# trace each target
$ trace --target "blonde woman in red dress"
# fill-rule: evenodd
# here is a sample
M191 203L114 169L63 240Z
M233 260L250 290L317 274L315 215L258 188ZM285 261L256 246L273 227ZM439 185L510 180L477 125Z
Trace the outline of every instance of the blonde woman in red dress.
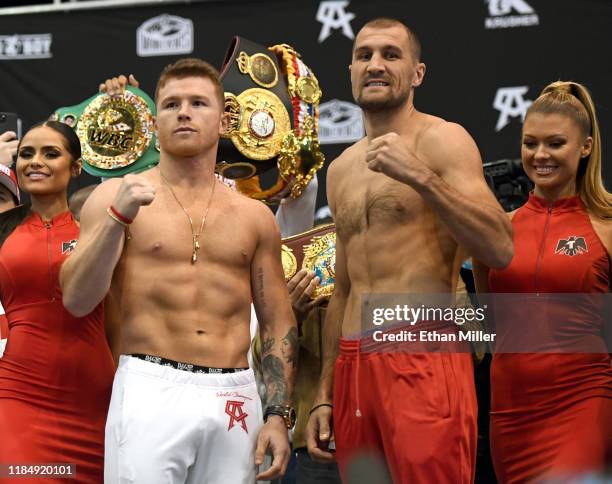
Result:
M558 81L547 86L529 109L523 126L521 155L525 172L536 186L526 204L511 214L515 252L511 263L502 270L489 270L478 263L475 271L479 292L516 293L532 293L551 297L549 293L580 293L557 297L554 305L547 306L547 322L554 311L556 325L544 331L558 336L567 347L582 350L515 354L500 352L494 354L491 371L492 398L491 405L491 450L496 474L501 483L531 482L543 478L574 475L594 471L602 471L609 460L612 437L612 367L603 334L604 325L611 323L602 316L604 295L610 290L610 254L612 250L612 196L603 186L601 172L601 139L593 102L587 89L579 83ZM518 340L525 331L540 335L546 318L535 317L532 310L537 306L528 303L534 297L522 296L526 304L515 304L495 313L498 350ZM589 298L593 304L579 304Z

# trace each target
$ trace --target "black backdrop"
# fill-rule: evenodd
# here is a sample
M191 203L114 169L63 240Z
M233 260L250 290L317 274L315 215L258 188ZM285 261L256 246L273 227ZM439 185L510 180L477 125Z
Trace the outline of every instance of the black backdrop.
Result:
M544 85L556 79L570 79L583 82L592 90L598 110L604 143L604 170L609 188L612 175L611 163L605 161L610 145L612 66L610 60L612 3L608 0L494 0L459 2L367 0L285 2L268 0L229 0L198 3L22 15L0 16L0 111L18 112L26 127L50 114L56 107L76 104L94 93L102 80L117 73L133 73L141 82L143 89L152 94L161 69L176 58L191 55L202 57L219 67L232 35L238 34L264 45L286 42L294 46L317 75L324 92L323 103L336 99L352 102L348 69L353 35L369 19L379 16L393 16L405 21L419 34L423 44L423 59L427 66L425 81L416 94L415 103L418 109L461 123L474 137L485 161L519 157L521 116L528 100L533 100ZM174 15L191 21L193 25L193 52L188 54L137 56L137 29L146 21L163 14ZM348 144L336 141L323 147L329 161ZM172 44L170 34L168 45L189 45L185 35ZM319 195L318 206L326 205L323 188ZM496 95L501 102L497 109L493 106ZM90 184L92 179L82 179L80 185ZM324 169L319 179L324 189ZM327 26L329 35L320 43ZM503 113L508 114L507 123L503 123Z

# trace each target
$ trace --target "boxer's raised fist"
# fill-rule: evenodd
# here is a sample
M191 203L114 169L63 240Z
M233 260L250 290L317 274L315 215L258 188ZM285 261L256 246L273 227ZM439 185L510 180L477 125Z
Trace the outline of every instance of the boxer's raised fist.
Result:
M421 159L419 159L403 137L394 132L390 132L371 140L367 147L365 160L370 170L381 173L389 177L406 184L413 185L425 174L430 171Z
M113 207L124 216L130 219L134 219L138 213L141 206L150 205L154 200L156 191L155 186L147 179L140 175L129 174L124 176L113 203Z

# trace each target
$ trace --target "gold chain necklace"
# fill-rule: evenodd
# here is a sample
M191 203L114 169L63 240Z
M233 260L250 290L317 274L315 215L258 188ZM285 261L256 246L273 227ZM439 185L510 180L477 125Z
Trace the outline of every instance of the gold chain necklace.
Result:
M209 199L203 215L199 231L196 234L194 231L193 220L176 195L173 189L165 177L160 168L159 172L163 181L170 191L174 198L189 220L192 237L193 249L191 260L192 265L196 263L200 248L199 239L203 232L215 190L216 183L216 179L213 179L213 185Z

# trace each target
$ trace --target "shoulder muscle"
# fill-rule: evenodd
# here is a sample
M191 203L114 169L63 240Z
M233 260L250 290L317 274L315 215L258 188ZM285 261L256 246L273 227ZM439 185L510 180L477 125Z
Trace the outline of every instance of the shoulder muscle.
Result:
M449 122L441 122L433 125L424 132L419 143L419 154L431 163L432 169L441 175L450 170L459 169L471 172L478 172L482 177L482 161L477 147L473 139L461 125Z

